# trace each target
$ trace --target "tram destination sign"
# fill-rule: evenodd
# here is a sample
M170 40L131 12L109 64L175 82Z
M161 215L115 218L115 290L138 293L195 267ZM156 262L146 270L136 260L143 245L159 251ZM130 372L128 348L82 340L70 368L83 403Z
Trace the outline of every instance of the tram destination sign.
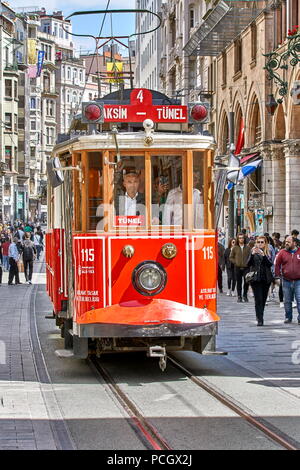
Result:
M150 91L146 89L136 89L131 92L129 105L116 105L104 104L104 122L142 122L146 119L150 119L154 122L161 123L184 123L188 122L188 113L187 106L177 105L152 105L152 95Z

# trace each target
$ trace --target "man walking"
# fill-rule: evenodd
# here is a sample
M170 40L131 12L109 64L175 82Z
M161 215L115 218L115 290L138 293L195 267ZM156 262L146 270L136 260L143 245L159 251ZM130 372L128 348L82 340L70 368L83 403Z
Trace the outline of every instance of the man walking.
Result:
M250 257L251 252L250 247L246 245L245 240L245 236L242 232L237 235L236 245L232 249L230 254L229 259L235 266L235 271L237 286L237 291L238 297L237 302L248 302L248 298L247 296L249 285L245 280L245 276L249 270L248 265L248 261ZM243 299L242 296L242 285L244 279L243 294Z
M15 279L15 284L21 284L19 278L19 273L18 264L17 264L20 258L20 254L17 248L18 239L19 238L15 237L9 247L8 255L9 257L9 262L10 266L9 273L8 285L12 285L13 281L14 277Z
M36 251L34 243L30 240L31 236L30 232L26 232L25 234L25 238L23 246L23 253L24 273L26 281L28 284L32 284L33 262Z
M292 303L294 296L297 304L298 316L298 323L300 326L300 247L297 246L297 240L292 236L288 236L285 241L285 249L282 249L278 254L275 260L275 277L283 277L283 293L284 297L285 319L284 323L292 323Z

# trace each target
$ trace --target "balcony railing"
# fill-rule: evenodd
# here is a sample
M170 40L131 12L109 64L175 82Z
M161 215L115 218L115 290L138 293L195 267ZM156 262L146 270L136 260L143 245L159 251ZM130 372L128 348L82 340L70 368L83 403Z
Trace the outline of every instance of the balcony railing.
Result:
M4 67L4 71L9 72L17 72L19 70L18 65L19 64L15 63L13 64L8 64Z
M59 94L59 90L51 87L46 87L42 89L42 93L43 95L47 95L58 96Z

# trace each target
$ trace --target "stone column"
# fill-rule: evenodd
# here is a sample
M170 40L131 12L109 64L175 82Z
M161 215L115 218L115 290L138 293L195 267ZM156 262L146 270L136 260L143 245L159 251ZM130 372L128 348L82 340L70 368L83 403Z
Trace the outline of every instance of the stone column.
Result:
M300 226L300 139L290 139L283 141L284 145L285 162L286 196L286 233L290 233L291 230L295 228L299 230Z
M284 149L283 145L279 144L280 145L272 145L272 199L273 213L273 217L270 217L270 224L269 229L271 234L274 232L279 232L283 238L286 233L286 218L285 195L286 188L285 173L285 166Z
M273 205L272 195L273 191L272 168L272 150L270 145L263 144L259 146L260 156L263 160L262 171L262 208L267 209L265 208ZM268 216L264 218L264 232L270 232L270 226L272 217Z

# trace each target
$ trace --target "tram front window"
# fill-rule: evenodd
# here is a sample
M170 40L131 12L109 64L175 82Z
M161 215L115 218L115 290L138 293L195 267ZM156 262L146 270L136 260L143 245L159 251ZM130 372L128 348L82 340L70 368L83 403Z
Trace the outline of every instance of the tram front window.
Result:
M114 226L144 226L146 223L146 212L145 203L144 158L140 156L123 156L119 162L118 162L114 177L114 201L115 217Z
M152 179L153 183L152 192L152 225L177 226L182 226L183 222L183 199L182 176L182 156L166 155L161 156L152 156Z

